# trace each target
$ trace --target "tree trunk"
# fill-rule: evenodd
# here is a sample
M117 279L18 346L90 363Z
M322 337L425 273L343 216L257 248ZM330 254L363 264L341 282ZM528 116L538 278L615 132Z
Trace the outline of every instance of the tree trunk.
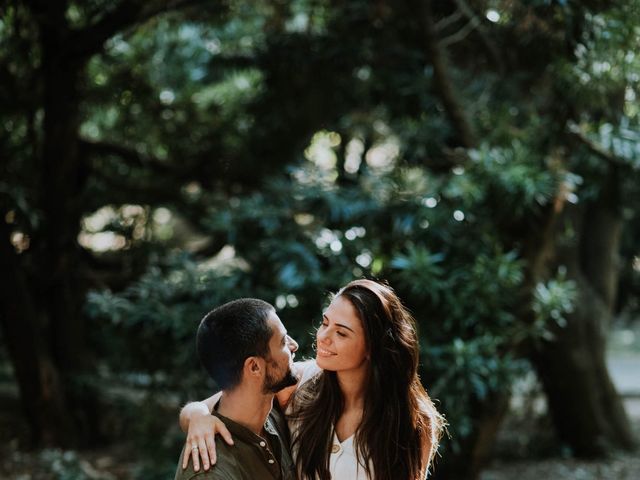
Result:
M443 463L435 471L434 479L445 478L475 479L489 460L492 447L500 425L508 409L510 396L506 393L496 393L483 400L478 400L472 409L474 413L473 430L463 442L459 451L450 453ZM433 68L434 87L455 133L460 146L471 149L477 147L478 143L464 108L464 102L456 92L446 53L438 38L432 12L432 0L418 0L417 9L425 56Z
M567 241L565 232L557 232L556 264L566 266L568 278L576 282L578 293L574 312L567 315L567 326L554 328L555 340L541 344L533 353L532 359L547 396L550 410L560 439L570 445L576 455L591 457L603 455L612 448L630 449L634 447L634 440L623 404L608 373L605 354L606 336L614 308L616 280L618 276L617 254L620 246L622 219L617 209L617 173L613 167L597 200L591 204L569 207L564 218L566 231L574 231L575 235Z
M42 223L33 234L31 248L18 257L8 239L11 227L3 222L1 240L3 272L12 272L2 275L2 321L23 403L34 441L47 445L70 446L77 445L80 438L77 421L81 417L85 402L69 388L74 383L69 381L71 376L86 367L83 321L81 311L85 291L78 274L81 262L77 240L81 214L80 195L83 189L82 172L77 143L79 94L78 87L84 64L66 56L65 42L70 31L66 27L64 3L52 2L43 7L47 10L39 17L40 25L41 80L43 91L43 139L37 172L41 175L37 209L42 213Z
M67 20L68 0L48 0L35 2L24 2L23 6L29 17L37 26L37 34L30 45L39 68L34 76L39 84L33 95L43 94L41 107L44 115L41 144L32 146L39 158L32 175L40 175L36 190L39 196L30 207L41 216L41 224L33 228L30 248L18 256L9 242L11 228L3 219L8 209L1 205L0 264L3 268L0 284L0 314L22 399L35 441L64 446L78 444L78 425L85 423L85 434L97 417L86 391L79 391L71 380L75 374L88 369L83 316L81 311L87 287L80 274L83 258L77 239L84 206L82 200L87 174L79 148L79 108L81 104L80 85L87 63L108 38L160 13L198 3L194 0L133 2L120 2L95 15L95 22L80 29L72 27Z
M443 457L441 461L437 461L433 473L429 478L433 480L476 480L490 459L496 436L509 407L510 395L500 393L491 395L482 401L478 400L471 410L474 416L472 422L474 426L473 432L461 442L458 452L450 451Z
M23 408L31 431L33 444L57 445L70 446L75 438L75 431L59 374L49 353L40 320L40 314L35 307L37 303L32 295L19 258L9 241L10 229L4 220L6 212L3 208L0 223L0 268L3 273L0 277L0 320L13 366L16 379L20 390Z
M533 360L545 391L554 423L560 439L570 445L576 455L589 457L602 456L612 448L632 449L634 443L627 416L620 398L610 378L605 361L605 339L602 319L610 312L585 280L578 280L572 271L570 277L577 281L579 292L576 311L568 317L567 327L555 330L556 340L545 344L533 354Z
M44 29L42 46L44 94L44 133L42 153L43 190L41 206L44 216L40 263L44 268L44 298L51 322L52 346L56 362L66 371L70 372L82 368L84 363L84 329L81 311L85 291L78 274L81 258L77 239L81 217L81 194L84 187L77 139L79 124L78 114L79 102L78 86L83 67L62 55L64 36L55 27Z

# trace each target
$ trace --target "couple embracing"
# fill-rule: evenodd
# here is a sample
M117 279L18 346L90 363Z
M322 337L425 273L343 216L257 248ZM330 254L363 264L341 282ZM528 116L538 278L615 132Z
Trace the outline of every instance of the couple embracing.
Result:
M197 333L197 348L201 363L223 391L201 402L193 402L184 407L180 416L181 427L189 433L175 480L272 480L421 480L425 478L433 461L444 422L418 379L419 349L415 321L390 286L370 280L355 280L339 290L324 313L316 335L316 359L293 363L298 344L290 337L271 304L255 299L239 299L218 307L204 317Z

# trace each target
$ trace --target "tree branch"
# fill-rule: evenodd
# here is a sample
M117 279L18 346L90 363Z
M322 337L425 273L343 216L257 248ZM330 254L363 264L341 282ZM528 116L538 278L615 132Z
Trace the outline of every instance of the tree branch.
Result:
M568 132L569 136L587 148L591 153L613 165L621 167L630 168L629 164L587 137L580 129L577 125L568 125Z
M111 176L101 171L95 171L95 179L103 190L95 192L83 200L83 211L92 211L107 204L122 204L127 203L145 205L151 205L172 202L181 202L180 188L180 184L176 182L171 183L165 182L143 182L132 180L123 175L117 176Z
M505 69L501 54L499 49L491 40L479 17L475 14L471 7L467 4L465 0L454 0L460 12L469 20L476 19L477 23L475 31L480 38L483 44L493 59L501 74L503 74Z
M85 154L108 155L113 155L120 158L130 165L142 168L148 168L163 174L175 173L177 169L167 164L161 160L148 155L144 155L137 151L123 145L105 141L92 140L84 138L78 139L79 146Z
M445 48L462 40L468 36L473 30L477 28L480 23L479 19L477 17L473 17L459 30L455 33L440 40L440 44L441 48Z
M245 55L223 56L225 55L214 55L209 63L209 66L216 70L228 68L237 68L239 69L253 67L257 66L257 58L253 56Z
M84 158L88 156L114 156L125 162L129 166L151 172L159 178L155 181L143 183L137 175L134 180L127 175L111 175L102 168L90 167L93 176L108 188L105 189L112 203L120 203L124 198L128 202L141 204L174 201L180 201L180 184L192 176L196 167L189 168L173 166L151 156L147 156L125 146L105 141L96 141L85 139L78 139L81 150L80 156ZM103 200L92 197L87 199L82 203L85 209L92 210L100 206Z
M467 148L475 148L477 142L470 123L462 106L453 88L453 82L449 70L446 54L437 37L431 9L431 0L419 0L419 7L420 11L419 16L421 25L425 52L433 65L434 81L444 108L450 121L457 132L460 143Z
M99 183L107 187L96 198L90 197L86 198L82 208L90 210L97 208L104 199L99 199L100 195L109 197L109 202L122 204L123 198L130 203L149 204L163 202L189 203L191 208L198 208L193 200L188 201L183 197L180 187L195 179L205 186L212 179L223 181L218 173L224 170L223 164L228 160L221 160L210 150L202 151L192 156L193 160L188 162L163 161L152 156L142 154L131 148L110 142L78 139L81 150L80 157L95 156L111 156L116 157L130 166L144 171L144 175L125 175L102 168L90 167L91 173Z
M100 51L106 41L113 36L130 28L137 24L141 24L159 14L203 3L212 3L205 0L160 0L156 1L144 0L123 0L110 11L104 14L99 20L84 28L72 32L68 39L69 55L76 59L83 60Z
M459 9L452 14L440 20L434 25L437 32L441 32L451 25L455 23L462 18L463 14Z

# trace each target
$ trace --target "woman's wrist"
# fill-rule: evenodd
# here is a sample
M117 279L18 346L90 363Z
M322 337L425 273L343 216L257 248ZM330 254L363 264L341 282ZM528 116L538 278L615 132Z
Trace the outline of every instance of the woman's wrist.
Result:
M183 407L180 413L180 425L185 433L188 429L189 424L194 417L210 415L209 409L206 403L199 401L189 403Z

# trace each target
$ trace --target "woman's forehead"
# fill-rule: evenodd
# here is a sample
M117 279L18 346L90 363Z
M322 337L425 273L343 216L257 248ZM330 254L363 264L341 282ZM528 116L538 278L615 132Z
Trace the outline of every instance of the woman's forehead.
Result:
M350 301L342 296L337 296L332 301L329 306L325 311L324 314L328 319L333 321L348 322L352 324L360 325L360 320L356 309Z

